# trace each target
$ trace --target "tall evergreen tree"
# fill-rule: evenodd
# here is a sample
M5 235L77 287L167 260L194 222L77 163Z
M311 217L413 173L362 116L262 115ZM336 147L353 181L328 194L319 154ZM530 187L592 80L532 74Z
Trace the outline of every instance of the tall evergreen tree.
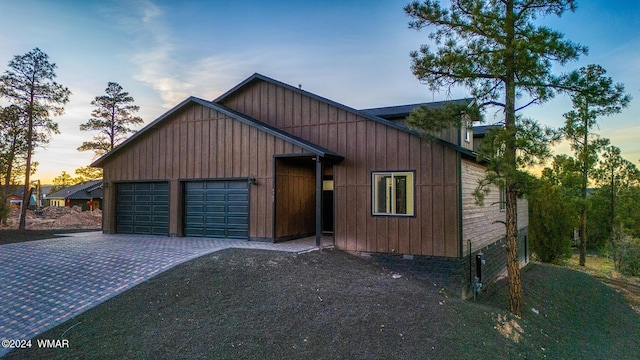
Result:
M31 157L36 147L48 142L52 133L59 133L58 126L49 116L54 115L61 115L64 111L64 106L68 101L71 93L69 89L55 82L56 74L56 63L49 63L49 57L37 47L23 55L16 55L8 64L9 68L0 79L0 94L6 98L20 109L25 120L27 149L26 154L26 162L24 192L20 217L19 229L24 229L26 224L26 212L30 197Z
M625 93L623 84L614 84L612 78L604 76L606 72L600 65L590 65L570 74L564 85L571 90L572 110L564 115L566 122L564 129L564 133L572 148L579 164L582 178L581 183L581 195L582 199L581 210L580 255L579 264L585 267L586 257L586 245L588 237L587 230L587 190L590 176L598 159L598 152L608 144L608 140L598 138L593 132L599 117L612 115L621 112L622 108L627 107L631 97Z
M0 176L1 174L0 182L4 180L4 194L8 195L9 185L14 177L16 168L24 163L27 148L25 127L24 127L21 109L14 104L5 108L0 111Z
M617 210L617 200L621 192L627 190L631 187L637 186L640 181L640 172L636 166L631 162L623 158L619 148L611 145L605 148L597 167L594 172L594 176L596 183L609 192L609 214L608 218L610 222L607 225L607 231L610 233L618 226L624 223L624 214L621 215Z
M134 100L118 83L110 82L105 90L106 95L98 96L90 103L96 108L92 111L92 118L85 123L80 125L80 130L85 131L99 131L98 135L93 137L93 141L84 142L78 149L80 151L94 151L96 156L100 156L110 151L121 142L126 139L127 135L136 132L129 126L143 124L142 118L132 115L139 110L139 106L133 104Z
M533 99L528 103L540 103L554 96L554 87L561 82L553 75L551 68L554 63L562 64L578 58L587 49L564 39L561 33L535 23L537 16L552 15L560 16L566 11L575 10L575 1L569 0L451 0L450 10L443 8L436 0L424 0L423 4L417 1L406 6L405 11L411 18L410 27L417 30L430 26L435 26L429 37L438 48L433 52L426 44L412 54L412 69L417 78L434 90L463 86L468 88L481 107L495 105L504 110L504 131L494 140L500 140L499 147L502 156L490 165L489 172L500 169L500 176L492 176L487 180L503 185L506 193L506 245L510 311L517 315L521 314L522 299L517 244L517 198L519 190L518 151L523 143L518 141L516 111L523 107L516 107L516 99L525 94Z

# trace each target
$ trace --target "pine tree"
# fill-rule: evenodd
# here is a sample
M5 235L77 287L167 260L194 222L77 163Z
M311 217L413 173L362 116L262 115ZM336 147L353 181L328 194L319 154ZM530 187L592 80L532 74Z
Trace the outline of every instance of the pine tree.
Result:
M113 82L109 82L104 95L95 97L91 104L96 107L92 112L92 118L86 123L80 125L80 130L85 131L98 131L100 135L94 136L93 141L84 142L78 149L80 151L94 151L96 156L100 156L110 151L121 142L126 139L127 135L136 132L129 126L143 124L143 119L132 115L139 110L139 106L133 105L134 99L117 83Z
M518 135L516 111L516 100L525 93L532 99L529 103L541 103L554 96L554 89L561 81L552 74L551 68L554 63L562 64L578 58L587 49L564 39L562 34L546 27L538 26L534 21L539 15L559 15L575 9L575 1L569 0L451 0L450 10L443 8L436 0L426 0L422 3L416 1L406 6L404 11L414 20L409 23L411 28L418 30L431 26L435 27L428 37L434 41L437 48L434 52L426 44L412 54L412 69L415 76L433 90L450 89L456 86L468 87L481 108L491 105L499 106L504 112L504 129L502 134L495 136L496 144L493 154L499 149L502 157L488 166L500 171L486 180L504 186L506 197L506 245L510 311L516 315L521 315L522 299L517 244L517 198L519 190L518 151L526 137ZM529 121L523 128L534 128L533 123Z
M52 133L59 133L58 125L50 119L51 115L61 115L64 111L64 106L68 101L71 93L69 89L55 82L56 74L56 63L50 63L48 55L36 48L23 55L16 55L9 63L9 68L0 79L0 95L4 96L13 104L19 108L25 121L27 150L26 155L26 162L23 204L20 216L19 229L25 229L27 204L30 200L30 177L32 170L31 157L36 147L48 142Z
M579 264L584 267L586 260L587 228L587 191L590 175L594 172L594 167L598 160L598 152L608 145L608 140L598 138L592 131L597 124L598 117L607 116L621 112L624 107L628 106L631 97L624 93L624 86L620 84L614 84L612 78L604 76L606 72L600 65L590 65L580 69L569 76L564 84L571 92L571 98L574 109L565 114L566 124L563 130L579 163L581 175L581 218L580 255Z

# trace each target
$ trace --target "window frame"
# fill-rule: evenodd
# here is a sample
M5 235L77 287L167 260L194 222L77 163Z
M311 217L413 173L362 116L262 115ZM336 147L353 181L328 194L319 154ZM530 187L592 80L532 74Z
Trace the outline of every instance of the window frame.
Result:
M472 125L470 121L465 121L464 124L464 135L463 139L465 143L470 143L471 141L471 131Z
M371 207L370 205L371 216L390 217L401 217L405 218L410 217L416 217L416 170L404 170L382 171L375 170L377 171L371 171ZM411 184L406 185L411 192L407 191L405 203L410 204L410 210L408 214L396 213L394 208L391 212L376 212L376 190L379 189L375 180L378 175L391 176L392 180L395 176L402 175L410 175L411 179ZM396 193L395 188L395 183L392 181L393 190L391 192L391 196L394 197ZM396 203L395 198L392 198L391 203L392 208L395 203Z
M502 212L506 211L506 190L504 186L499 186L499 208L500 212Z

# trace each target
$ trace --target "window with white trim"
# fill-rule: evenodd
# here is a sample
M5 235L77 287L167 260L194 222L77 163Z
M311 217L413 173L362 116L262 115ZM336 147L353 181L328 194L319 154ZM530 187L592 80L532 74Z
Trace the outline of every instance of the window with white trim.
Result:
M413 216L415 199L414 188L414 172L372 172L372 215L401 216Z
M464 140L466 143L470 143L471 139L472 130L471 129L472 125L471 122L467 121L465 121L464 124Z

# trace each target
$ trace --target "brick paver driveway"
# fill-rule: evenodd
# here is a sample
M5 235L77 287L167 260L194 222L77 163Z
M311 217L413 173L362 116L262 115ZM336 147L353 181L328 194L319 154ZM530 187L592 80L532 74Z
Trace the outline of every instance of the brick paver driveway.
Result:
M309 242L288 242L276 244L223 239L183 238L172 238L161 236L106 235L95 231L95 233L77 233L61 238L9 244L0 246L0 339L29 339L42 332L49 329L166 270L186 261L212 252L230 248L245 248L300 252L310 251L316 248ZM0 347L0 357L11 349Z

